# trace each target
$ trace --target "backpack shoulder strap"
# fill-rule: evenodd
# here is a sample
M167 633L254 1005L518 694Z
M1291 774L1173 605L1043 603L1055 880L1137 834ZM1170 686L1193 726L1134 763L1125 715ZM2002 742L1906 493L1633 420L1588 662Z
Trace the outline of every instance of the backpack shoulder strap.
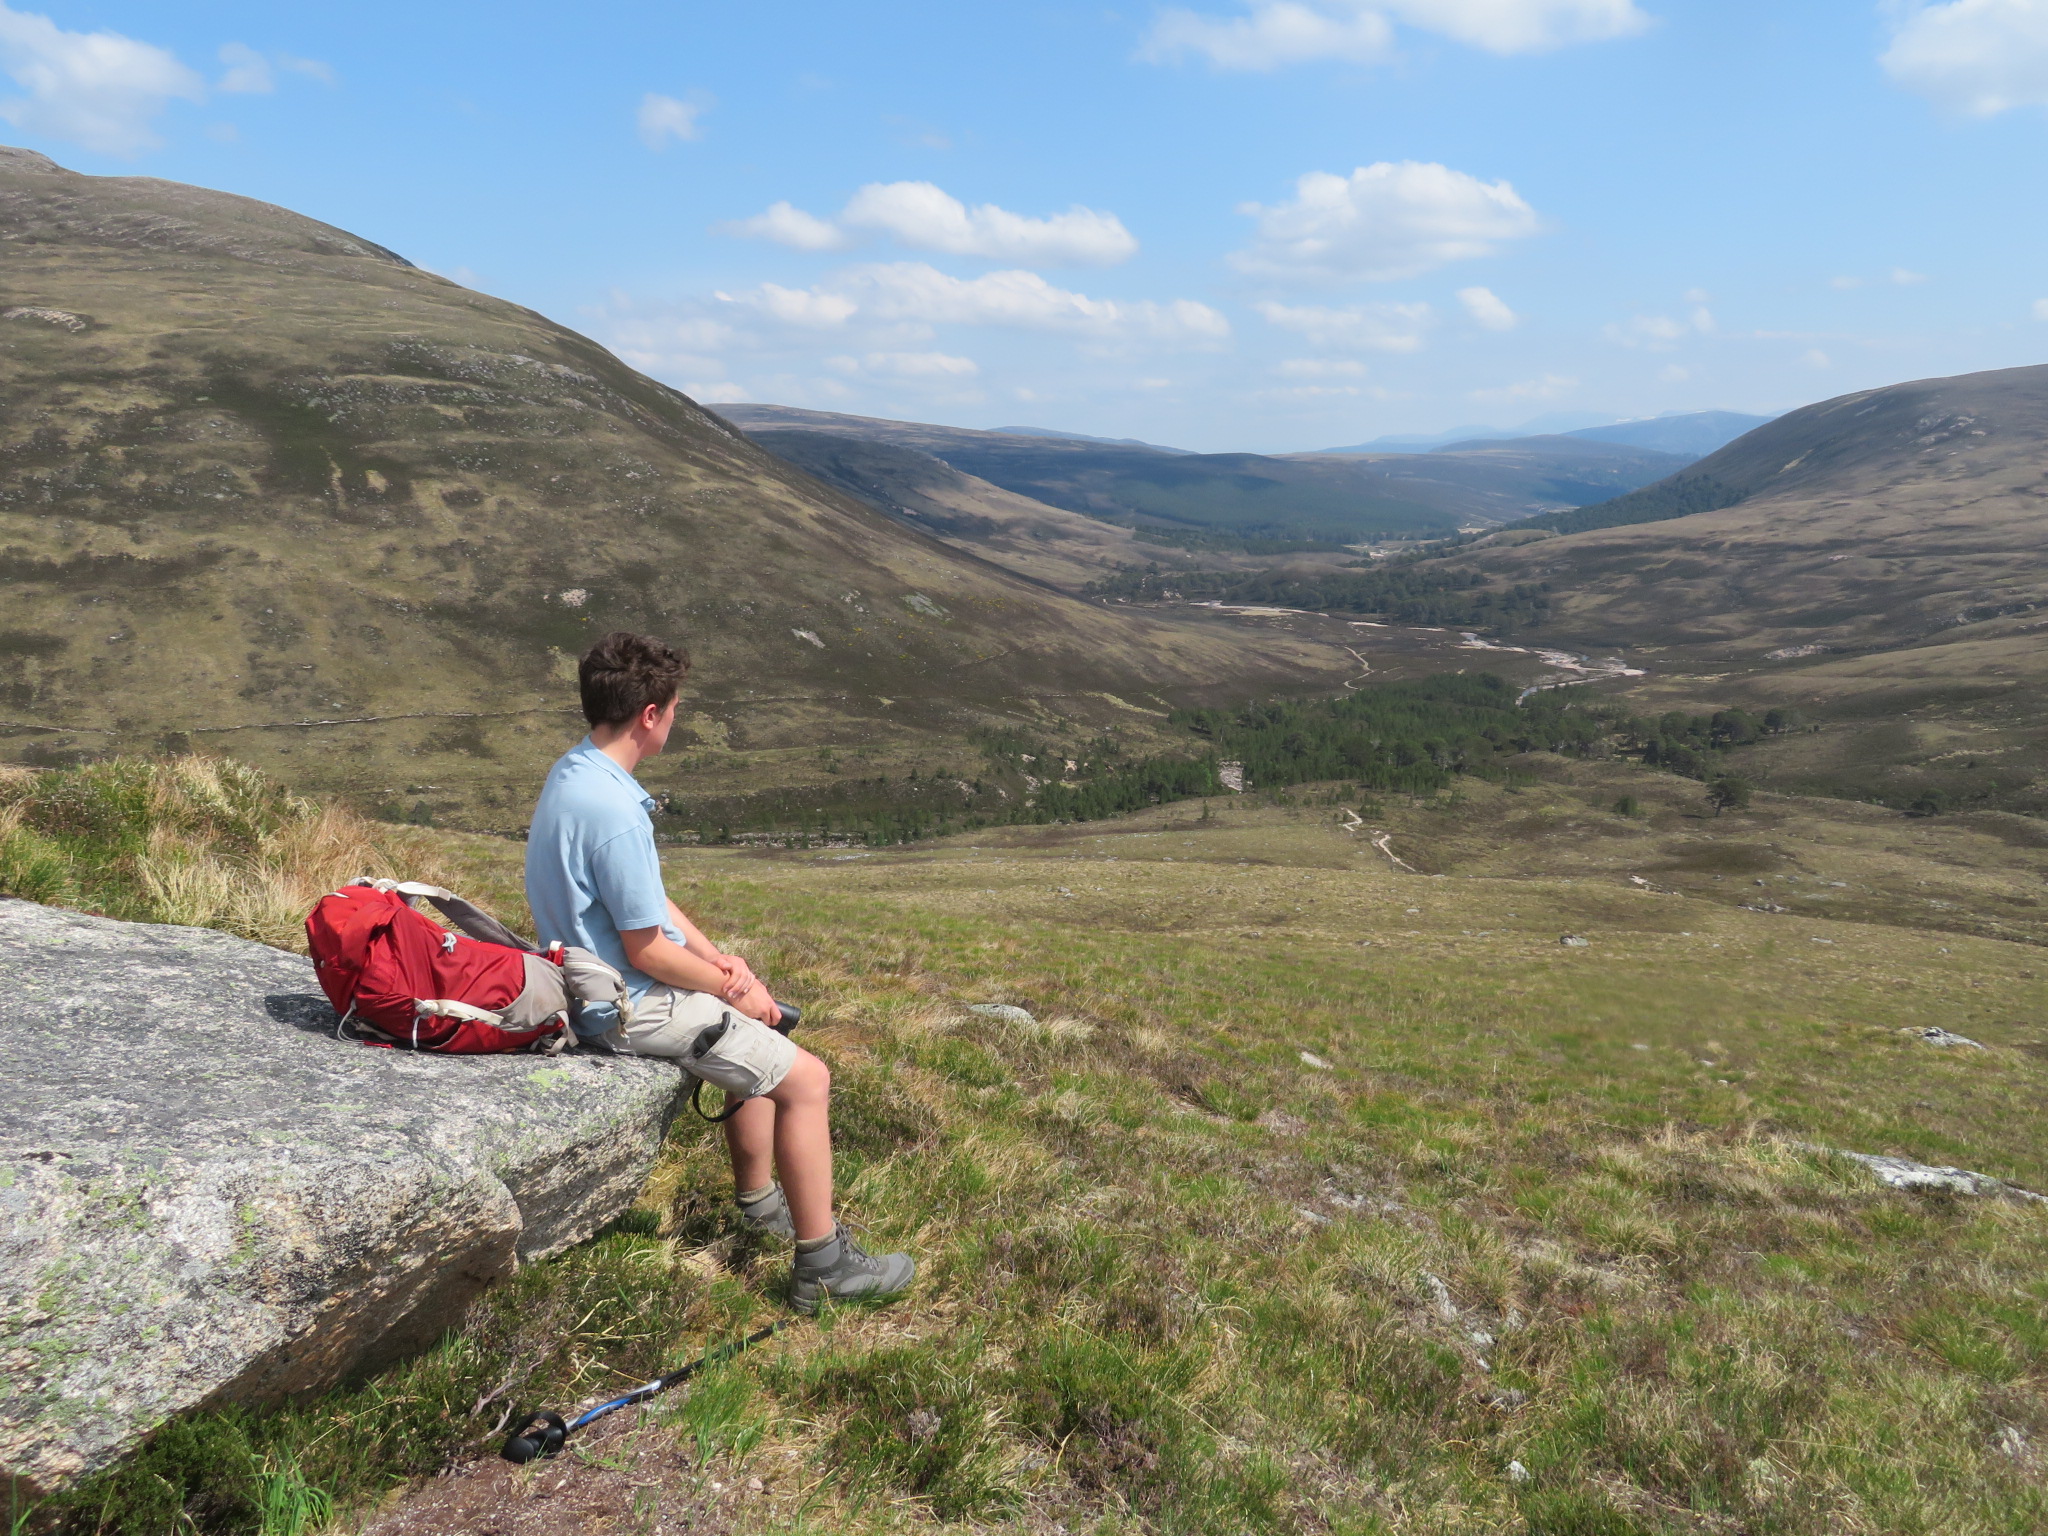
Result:
M470 902L446 889L421 882L407 881L378 881L378 887L394 891L409 902L416 898L425 898L462 932L477 940L531 953L539 952L534 944L517 935L505 925Z

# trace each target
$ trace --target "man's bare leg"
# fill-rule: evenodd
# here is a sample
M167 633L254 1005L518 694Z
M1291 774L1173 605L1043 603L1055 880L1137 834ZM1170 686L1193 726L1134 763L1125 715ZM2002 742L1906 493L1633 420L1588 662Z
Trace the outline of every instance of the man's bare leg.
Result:
M829 1129L830 1074L823 1061L802 1050L781 1084L764 1097L746 1102L725 1124L737 1191L759 1189L779 1175L798 1241L829 1237L835 1229L833 1210L833 1163Z
M773 1152L776 1111L772 1103L764 1097L745 1101L723 1124L733 1171L736 1192L744 1193L765 1188L773 1182Z

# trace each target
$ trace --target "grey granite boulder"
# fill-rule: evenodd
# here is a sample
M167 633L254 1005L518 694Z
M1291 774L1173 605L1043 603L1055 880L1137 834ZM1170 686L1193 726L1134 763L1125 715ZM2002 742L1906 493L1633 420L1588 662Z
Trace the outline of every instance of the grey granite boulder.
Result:
M681 1074L668 1062L578 1054L441 1058L339 1043L307 960L212 931L117 922L0 899L0 1476L32 1496L115 1460L169 1415L195 1407L320 1390L433 1341L492 1280L583 1239L627 1208L643 1183L676 1103Z

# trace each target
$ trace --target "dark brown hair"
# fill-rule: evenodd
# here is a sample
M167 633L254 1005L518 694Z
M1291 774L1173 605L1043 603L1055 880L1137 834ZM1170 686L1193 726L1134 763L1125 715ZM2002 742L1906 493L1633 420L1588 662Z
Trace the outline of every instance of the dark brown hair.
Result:
M578 670L582 711L592 727L624 725L649 705L663 707L677 697L681 683L691 667L687 653L656 638L620 631L606 634L581 657Z

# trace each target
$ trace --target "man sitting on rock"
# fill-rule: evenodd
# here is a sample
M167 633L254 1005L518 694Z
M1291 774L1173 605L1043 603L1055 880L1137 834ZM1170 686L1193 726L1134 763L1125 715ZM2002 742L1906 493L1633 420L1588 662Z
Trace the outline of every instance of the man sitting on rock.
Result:
M541 941L586 947L622 972L632 999L630 1023L586 1009L580 1029L622 1052L671 1058L741 1102L725 1123L740 1216L751 1229L795 1239L793 1304L813 1312L824 1296L881 1298L907 1289L915 1272L907 1255L868 1255L834 1219L828 1068L776 1029L782 1012L744 959L722 952L666 895L649 813L655 805L632 776L642 761L661 752L674 722L680 685L690 665L686 654L656 639L617 631L599 640L579 662L581 703L591 734L554 764L536 806L527 843L526 890Z

